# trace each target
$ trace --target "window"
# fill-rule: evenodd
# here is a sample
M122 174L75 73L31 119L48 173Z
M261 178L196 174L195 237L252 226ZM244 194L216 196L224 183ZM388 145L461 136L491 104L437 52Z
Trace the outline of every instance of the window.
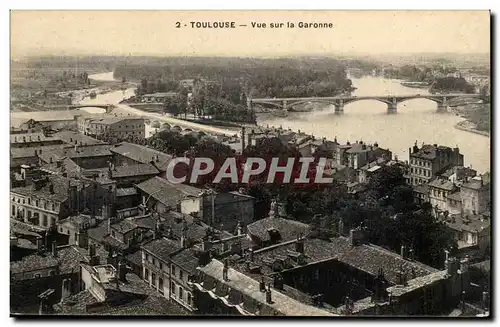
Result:
M55 204L53 203L52 202L51 210L53 211L57 210L55 208Z
M55 275L55 271L51 270L49 273L50 276L54 276Z
M157 266L157 261L154 257L153 259L153 265L156 266Z
M183 277L183 271L181 270L179 270L179 277L182 281Z
M34 278L40 278L41 276L42 275L38 273L38 274L33 275L36 277Z
M115 237L115 231L112 231L112 236Z
M28 198L28 204L32 205L31 204L31 198Z
M13 204L12 206L12 213L14 216L16 212L16 208Z
M176 296L176 286L174 282L171 282L171 292L174 297Z
M159 280L158 286L159 292L163 294L164 290L163 292L163 278L160 277Z
M49 225L48 224L47 219L48 221L47 215L43 215L42 221L42 225L45 226Z
M159 266L160 270L163 270L163 266L162 262L159 262Z
M192 303L192 298L191 293L187 293L187 301L188 305L190 305L191 307Z
M183 301L183 288L181 287L179 287L179 299Z
M151 286L156 287L156 274L154 273L151 274L152 277Z
M147 269L145 269L144 275L144 279L148 281L149 281L149 270Z
M171 274L175 276L175 267L173 264L171 267Z
M39 200L36 200L35 202L35 206L38 207L39 205Z
M28 219L31 218L32 214L33 213L29 210L28 209L27 214Z
M24 200L23 198L22 203L25 204L25 199Z

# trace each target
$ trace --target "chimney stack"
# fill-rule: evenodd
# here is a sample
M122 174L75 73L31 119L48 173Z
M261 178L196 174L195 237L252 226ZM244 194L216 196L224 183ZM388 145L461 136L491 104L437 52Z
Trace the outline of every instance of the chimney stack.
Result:
M400 252L401 257L404 259L408 258L407 257L406 251L406 247L403 245L401 245Z
M39 236L36 240L37 245L37 249L40 254L43 250L43 239L40 237Z
M229 280L228 277L228 271L229 267L228 263L228 259L226 258L225 260L224 258L223 274L223 279L224 281L228 281Z
M261 278L261 280L259 284L259 290L262 292L266 292L266 287L263 275Z
M266 303L271 304L273 303L272 299L272 295L270 285L268 285L266 292Z
M254 257L253 256L254 252L252 248L251 247L248 251L248 258L250 262L253 262Z
M360 245L363 243L364 239L364 233L362 229L361 228L357 228L355 229L351 229L350 232L350 242L351 246L355 246Z
M96 252L96 248L95 244L90 244L88 250L89 254L89 258L90 256L91 258L95 256Z
M122 261L120 261L118 265L118 268L119 280L123 282L126 282L127 267L125 263Z
M303 254L304 252L304 240L301 236L297 236L297 239L295 244L295 248L296 252L298 252Z
M52 255L55 257L57 257L57 245L56 241L53 241L52 244Z

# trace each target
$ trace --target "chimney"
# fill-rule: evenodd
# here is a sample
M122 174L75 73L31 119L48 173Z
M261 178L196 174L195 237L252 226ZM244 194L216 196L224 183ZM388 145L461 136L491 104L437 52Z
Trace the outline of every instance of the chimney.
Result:
M340 218L338 224L338 232L339 236L342 236L344 232L344 223L342 218Z
M252 248L251 247L248 251L248 258L250 262L253 262L254 258L253 256L254 252Z
M242 227L240 222L238 222L237 229L237 234L238 236L243 235L243 227Z
M120 261L118 265L118 268L119 280L123 282L126 282L127 267L125 263L122 261Z
M160 156L156 155L156 162L159 162L159 157Z
M53 241L52 244L52 255L55 257L57 257L57 245L56 241Z
M447 272L450 276L454 276L457 274L460 264L454 257L451 257L448 259Z
M229 267L228 263L228 259L226 258L225 260L224 258L223 274L223 279L224 281L228 281L229 280L228 277L228 271Z
M270 285L268 285L266 292L266 303L271 304L273 303L272 299L272 295Z
M36 240L37 247L38 253L42 253L43 251L43 239L40 237L39 236Z
M259 288L260 292L266 292L266 287L263 275L261 278L261 281L259 283Z
M404 259L408 258L407 257L406 251L406 247L403 245L401 245L400 252L401 257Z
M351 229L350 232L350 242L351 246L356 246L362 244L364 240L364 233L362 229L361 228L357 228L355 229Z
M95 256L96 252L96 248L95 244L90 244L88 250L89 254L89 258L90 256L91 258Z
M49 190L50 194L54 194L55 193L54 189L54 185L55 184L51 183L49 185Z
M279 290L283 290L284 284L284 282L282 276L279 274L278 274L274 276L273 280L274 288Z
M304 251L304 239L300 236L298 236L295 244L295 248L296 252L302 253L303 255Z

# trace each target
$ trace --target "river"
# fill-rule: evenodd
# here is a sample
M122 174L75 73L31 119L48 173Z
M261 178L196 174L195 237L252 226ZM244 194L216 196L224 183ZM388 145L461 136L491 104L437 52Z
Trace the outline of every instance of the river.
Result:
M443 114L436 113L437 104L429 100L423 99L414 99L398 104L398 115L386 115L387 108L386 104L372 100L365 100L352 103L345 106L343 116L335 115L333 105L314 112L292 113L285 118L264 116L257 118L260 125L281 126L295 130L300 130L318 137L325 137L332 140L336 137L341 142L361 140L371 143L378 142L379 146L389 149L402 160L408 160L408 150L417 140L419 147L423 142L431 144L435 143L452 147L459 146L461 152L464 156L465 165L470 165L480 173L490 170L490 138L455 128L454 125L464 120L450 112ZM353 85L357 88L353 94L357 96L370 95L394 95L427 94L425 89L408 88L401 85L398 80L391 80L378 77L352 78ZM144 112L125 105L119 105L115 112L121 114L137 114L148 116L152 119L213 132L228 134L234 134L233 131L186 122L174 118ZM130 88L124 91L116 91L104 94L98 94L96 99L83 99L84 103L102 103L117 104L126 97L134 95L134 88ZM92 79L106 81L113 81L113 72L88 76Z
M142 111L124 104L119 104L119 102L134 95L135 88L129 88L123 91L114 91L96 95L96 98L92 99L87 97L79 101L80 104L112 104L116 106L112 113L119 115L139 115L144 117L148 117L151 121L165 122L172 125L178 125L184 128L189 128L212 133L216 133L228 135L232 135L236 134L233 130L198 124L167 116L161 114ZM107 72L109 73L104 73L89 75L89 79L101 81L114 81L113 72ZM150 126L150 124L146 124L146 135L149 136L156 130ZM91 108L86 110L95 113L99 112L99 109ZM104 110L100 110L102 113Z
M437 104L432 101L424 99L414 99L398 104L398 115L387 115L387 104L372 100L363 100L345 105L343 115L335 115L333 106L328 106L313 112L289 113L288 117L272 117L268 115L259 117L257 122L261 125L281 126L295 130L300 130L318 137L325 137L332 140L336 137L341 142L361 140L371 143L378 142L379 146L389 149L402 160L409 160L408 149L417 141L420 147L423 141L427 144L437 144L454 147L458 145L463 156L466 167L470 165L480 173L490 171L490 138L455 128L454 125L464 119L452 113L437 113ZM354 96L427 94L426 89L409 88L401 85L398 80L391 80L378 77L352 78L353 85L357 88L353 94Z

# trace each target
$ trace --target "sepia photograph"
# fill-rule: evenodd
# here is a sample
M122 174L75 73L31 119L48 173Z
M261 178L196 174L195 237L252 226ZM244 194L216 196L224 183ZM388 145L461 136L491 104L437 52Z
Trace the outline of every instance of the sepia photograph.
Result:
M219 317L428 318L491 318L492 191L491 186L491 12L487 10L295 11L54 10L10 10L10 186L10 317L179 317L192 318Z

